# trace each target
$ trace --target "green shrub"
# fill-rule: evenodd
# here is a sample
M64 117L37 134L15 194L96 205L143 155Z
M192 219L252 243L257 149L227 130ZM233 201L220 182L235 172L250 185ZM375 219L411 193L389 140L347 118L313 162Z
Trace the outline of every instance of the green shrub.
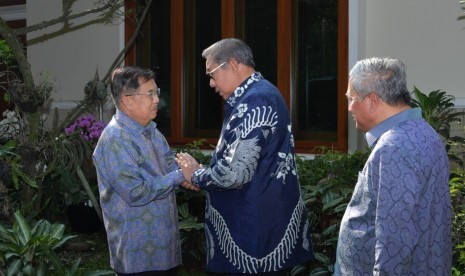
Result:
M64 235L64 225L56 223L52 224L45 220L40 220L31 228L27 221L19 212L15 212L15 222L10 230L0 224L0 265L5 268L5 275L43 275L47 272L54 270L60 273L60 275L74 275L80 261L79 259L69 268L65 268L55 252L55 250L61 246L68 240L75 236Z
M310 275L330 275L334 271L334 267L339 229L339 225L348 203L351 198L353 190L357 181L358 173L363 167L368 157L369 152L357 151L351 154L344 153L333 150L327 150L323 149L323 153L312 159L297 158L297 163L301 187L305 204L307 208L312 234L312 240L313 248L316 260L310 264Z
M451 171L450 189L453 211L453 228L452 232L453 246L453 275L465 275L465 173L463 169L459 168L452 172Z
M204 261L206 254L206 247L204 233L205 192L203 191L195 192L181 188L176 191L176 195L180 225L180 231L184 263L187 263L187 266L194 266L195 270L185 271L181 271L181 274L186 273L189 275L196 272L204 270ZM211 156L200 149L205 144L205 140L198 140L178 148L174 148L173 151L175 154L181 152L189 153L192 156L201 164L205 164L207 167L210 163Z

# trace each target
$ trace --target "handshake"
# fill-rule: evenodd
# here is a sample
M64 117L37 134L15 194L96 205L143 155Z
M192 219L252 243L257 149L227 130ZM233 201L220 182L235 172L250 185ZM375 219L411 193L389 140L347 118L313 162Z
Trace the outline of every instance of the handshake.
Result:
M187 153L178 153L175 158L176 161L178 165L181 169L184 177L186 181L181 184L181 186L187 189L195 191L200 191L200 188L196 185L192 183L191 184L191 179L194 172L196 170L202 167L204 167L196 161L192 156Z

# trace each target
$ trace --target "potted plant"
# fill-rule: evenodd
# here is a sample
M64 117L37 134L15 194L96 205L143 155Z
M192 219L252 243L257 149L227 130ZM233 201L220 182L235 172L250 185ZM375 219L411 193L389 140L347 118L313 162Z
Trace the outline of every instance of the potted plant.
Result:
M71 137L77 135L86 143L88 147L81 166L76 167L75 172L65 171L61 172L60 177L60 184L64 188L65 202L68 206L67 210L68 218L72 227L77 231L88 232L92 232L98 230L102 225L102 216L99 204L97 199L98 191L96 172L93 164L91 155L102 132L106 125L106 122L95 119L94 114L87 113L82 115L71 124L64 128L66 136Z

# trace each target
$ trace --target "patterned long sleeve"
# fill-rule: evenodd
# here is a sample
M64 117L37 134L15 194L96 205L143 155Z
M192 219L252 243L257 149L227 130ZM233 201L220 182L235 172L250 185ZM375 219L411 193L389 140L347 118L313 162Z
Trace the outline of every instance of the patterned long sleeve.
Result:
M335 275L449 275L451 267L451 206L448 181L449 173L449 163L444 145L435 132L424 120L419 117L418 110L411 110L391 120L399 122L387 122L379 128L389 129L381 132L379 139L358 179L353 195L341 223L337 252Z
M294 143L291 128L290 118L285 103L276 87L264 79L259 73L255 73L236 89L233 95L229 97L225 104L225 117L221 135L209 166L195 171L191 181L207 191L206 214L207 270L212 272L233 273L253 273L277 271L306 261L312 258L310 234L305 205L301 199L300 188L295 163Z
M101 205L110 251L110 264L113 269L121 273L131 273L141 271L166 270L181 264L181 251L175 190L184 180L182 173L175 162L174 156L162 134L158 130L154 121L145 127L139 125L118 109L117 112L102 134L93 155L93 159L97 172Z

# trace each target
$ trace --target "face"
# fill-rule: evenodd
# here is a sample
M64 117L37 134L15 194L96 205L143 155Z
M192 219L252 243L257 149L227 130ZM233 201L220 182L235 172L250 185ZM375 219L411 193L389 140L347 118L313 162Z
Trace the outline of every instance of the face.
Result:
M237 87L234 85L233 76L231 72L229 62L226 62L218 64L211 59L209 57L206 61L206 68L207 76L211 77L209 83L212 88L225 100L229 98Z
M138 90L132 95L127 95L123 97L126 102L127 110L127 114L133 119L139 123L143 126L146 126L150 121L156 117L158 109L159 99L157 92L157 87L154 80L150 80L141 84Z
M370 110L370 100L368 96L363 99L362 100L354 90L353 90L351 81L349 79L348 89L346 94L348 101L348 110L351 112L356 124L356 128L362 131L366 132L370 130L373 126L372 122L373 120Z

